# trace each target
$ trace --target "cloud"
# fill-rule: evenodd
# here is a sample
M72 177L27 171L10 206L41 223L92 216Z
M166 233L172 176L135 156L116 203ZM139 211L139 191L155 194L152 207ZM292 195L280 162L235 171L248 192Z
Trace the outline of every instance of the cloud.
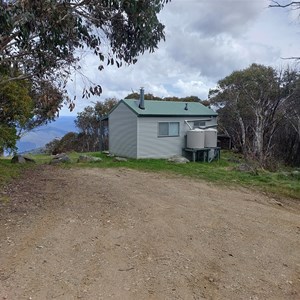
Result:
M145 87L145 91L161 97L170 96L176 96L181 97L195 95L203 99L207 98L208 91L216 85L217 81L237 70L245 68L254 62L276 67L283 63L280 57L285 57L299 55L300 43L299 36L300 24L291 21L290 13L284 10L276 9L268 9L269 0L221 0L174 0L167 4L159 17L166 27L166 41L160 43L155 53L141 55L135 65L124 66L119 69L115 66L107 66L100 73L97 69L98 62L96 58L84 53L83 71L92 81L101 85L103 89L102 97L93 97L91 101L102 101L106 98L111 97L123 98L133 91L138 91L141 86ZM71 93L77 93L81 99L81 90L84 84L77 76L76 84L70 87ZM78 100L76 110L83 109L87 102Z
M234 36L238 36L244 33L248 26L257 18L264 8L268 6L268 0L252 1L229 0L217 1L208 1L191 0L187 1L175 1L170 3L163 12L163 16L171 33L173 27L174 28L188 34L195 32L200 32L204 36L213 36L225 33Z
M200 80L184 80L180 79L172 86L177 89L179 96L184 97L184 96L188 96L197 95L201 100L205 100L207 97L207 91L209 87L206 83Z
M187 2L183 10L183 4L180 0L174 5L170 4L170 10L165 12L165 17L168 35L167 36L167 51L172 59L172 63L177 65L179 70L199 72L202 76L210 78L215 80L227 74L231 71L247 65L252 62L252 57L256 57L258 48L264 55L271 50L261 45L255 48L249 47L248 43L244 38L247 31L263 12L264 9L267 5L268 1L238 1L234 0L214 1L199 1L193 0ZM174 18L178 18L176 23ZM171 23L168 27L168 25L171 19Z

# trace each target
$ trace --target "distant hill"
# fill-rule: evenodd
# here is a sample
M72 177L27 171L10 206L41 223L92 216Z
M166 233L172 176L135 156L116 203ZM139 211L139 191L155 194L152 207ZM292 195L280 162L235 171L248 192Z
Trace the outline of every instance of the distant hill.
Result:
M78 130L75 126L74 122L77 116L61 116L55 121L37 128L27 133L17 142L18 152L19 153L27 152L35 149L43 147L49 142L56 138L60 138L64 136L67 132L78 132Z

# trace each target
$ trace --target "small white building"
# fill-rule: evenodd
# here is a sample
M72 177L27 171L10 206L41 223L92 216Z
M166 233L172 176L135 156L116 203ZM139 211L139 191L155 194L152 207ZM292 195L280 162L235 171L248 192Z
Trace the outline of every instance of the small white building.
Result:
M122 100L113 108L108 117L109 125L109 152L115 155L132 158L168 158L175 155L182 155L183 148L186 148L186 134L191 128L206 127L217 127L217 113L200 103L194 102L179 102L143 100L143 96L140 100Z

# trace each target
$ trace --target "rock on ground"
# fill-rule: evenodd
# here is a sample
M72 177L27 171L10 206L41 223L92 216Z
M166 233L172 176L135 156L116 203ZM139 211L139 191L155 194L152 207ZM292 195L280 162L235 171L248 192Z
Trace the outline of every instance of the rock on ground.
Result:
M116 162L126 162L129 160L127 158L119 157L115 157L114 160Z
M190 162L187 158L180 156L174 156L168 159L169 162L180 163L178 164L182 163L182 164Z
M66 163L71 162L71 160L67 154L63 153L62 154L58 154L54 156L50 162L51 165L55 164Z
M86 155L80 155L77 161L78 163L83 162L99 162L103 160L100 158L95 157Z
M22 164L27 163L35 163L35 160L26 156L22 155L15 155L11 160L12 163L18 163Z

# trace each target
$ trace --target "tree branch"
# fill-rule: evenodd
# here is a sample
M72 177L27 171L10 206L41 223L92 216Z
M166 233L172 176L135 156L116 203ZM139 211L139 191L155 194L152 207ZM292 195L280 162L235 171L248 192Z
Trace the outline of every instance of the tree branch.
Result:
M276 1L271 1L275 4L270 4L269 7L272 8L285 8L294 6L298 6L298 8L296 9L300 9L300 1L293 1L287 4L280 4L280 3Z
M300 57L281 57L281 59L288 60L300 60Z
M8 83L12 81L18 80L22 80L31 78L33 76L27 75L23 75L25 74L14 77L11 77L4 80L3 81L0 76L0 80L0 85L3 85Z

